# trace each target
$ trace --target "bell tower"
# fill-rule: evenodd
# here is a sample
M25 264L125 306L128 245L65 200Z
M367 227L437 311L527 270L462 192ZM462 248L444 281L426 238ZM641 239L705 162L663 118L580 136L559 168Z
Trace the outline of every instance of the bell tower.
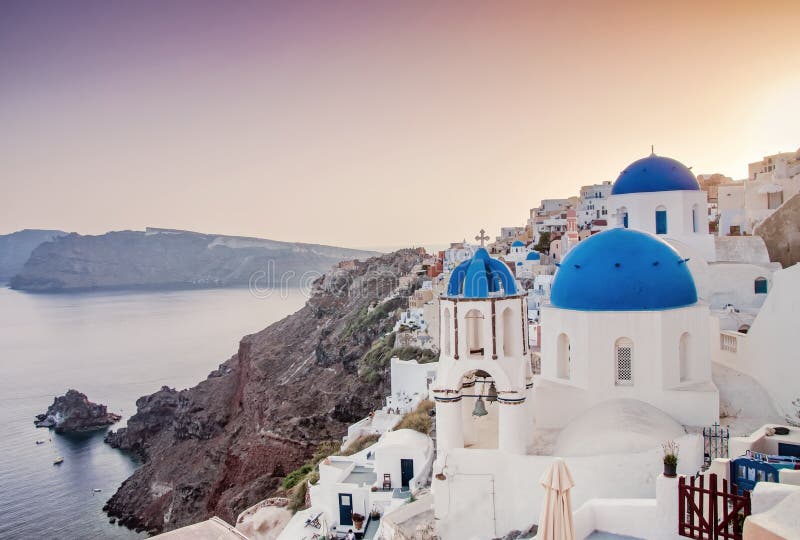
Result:
M527 332L527 296L519 290L512 274L506 264L489 256L485 248L480 247L472 258L458 265L451 274L446 293L440 299L441 350L436 380L433 386L436 408L438 460L456 448L493 448L519 454L526 453L532 429L528 400L533 383Z

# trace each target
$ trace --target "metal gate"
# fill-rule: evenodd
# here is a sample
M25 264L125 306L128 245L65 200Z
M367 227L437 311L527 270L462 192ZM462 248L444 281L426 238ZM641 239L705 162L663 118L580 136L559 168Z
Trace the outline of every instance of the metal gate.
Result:
M728 458L728 445L730 434L729 429L722 427L717 423L711 426L703 428L704 446L704 451L706 467L710 466L711 461L716 458Z
M712 473L708 478L708 486L705 485L706 476L693 477L688 480L684 477L679 478L679 523L678 532L680 536L701 540L742 540L742 531L744 520L751 513L750 496L749 492L740 495L729 492L728 480L723 479L721 489L719 489L717 475Z

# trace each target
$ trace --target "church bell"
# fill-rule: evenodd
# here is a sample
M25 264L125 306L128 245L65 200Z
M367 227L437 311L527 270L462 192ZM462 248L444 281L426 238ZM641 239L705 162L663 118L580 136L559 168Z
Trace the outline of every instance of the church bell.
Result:
M486 416L488 413L486 409L485 405L481 396L479 396L475 404L472 414L473 416L478 417Z
M497 401L498 397L498 395L494 381L493 383L492 381L488 390L487 397L486 401L489 403L493 403Z

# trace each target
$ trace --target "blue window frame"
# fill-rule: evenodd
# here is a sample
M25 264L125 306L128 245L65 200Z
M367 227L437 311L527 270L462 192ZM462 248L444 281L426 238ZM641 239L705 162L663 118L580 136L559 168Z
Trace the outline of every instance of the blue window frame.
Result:
M667 234L667 210L656 210L655 214L656 228L656 234Z

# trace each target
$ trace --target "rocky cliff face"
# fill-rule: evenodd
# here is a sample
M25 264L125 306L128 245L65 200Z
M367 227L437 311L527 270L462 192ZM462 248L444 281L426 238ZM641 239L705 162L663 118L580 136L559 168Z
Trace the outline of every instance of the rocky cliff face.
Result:
M279 285L299 286L304 273L320 275L342 260L364 258L375 255L371 252L311 244L292 243L253 238L234 237L161 229L149 229L145 231L119 231L97 236L84 236L73 233L37 247L19 272L10 281L12 288L31 291L53 291L99 289L172 288L246 286L254 279L256 285L263 287Z
M341 438L348 425L380 406L388 387L388 367L381 376L367 378L358 376L359 362L373 343L393 325L396 316L391 309L366 310L368 306L386 297L397 285L399 276L407 274L420 257L410 250L380 257L326 275L315 283L314 293L303 309L258 333L244 337L236 354L196 387L179 392L166 387L137 401L137 413L128 421L128 427L109 435L106 440L115 447L136 452L144 458L145 464L125 481L106 506L107 512L129 527L158 531L172 529L216 515L232 523L239 512L274 493L282 477L308 459L319 442ZM405 299L400 297L391 303L401 308Z
M97 404L89 401L86 395L71 388L64 396L56 397L53 403L44 414L37 415L35 422L36 427L43 427L54 428L56 432L60 433L88 431L105 428L120 420L120 416L113 413L108 413L105 405Z
M62 231L25 229L8 235L0 235L0 283L5 282L13 276L20 272L33 251L37 247L42 243L51 241L56 238L68 234Z
M784 269L800 262L800 193L796 195L784 202L782 206L757 226L754 234L763 238L769 253L770 260L780 263Z

